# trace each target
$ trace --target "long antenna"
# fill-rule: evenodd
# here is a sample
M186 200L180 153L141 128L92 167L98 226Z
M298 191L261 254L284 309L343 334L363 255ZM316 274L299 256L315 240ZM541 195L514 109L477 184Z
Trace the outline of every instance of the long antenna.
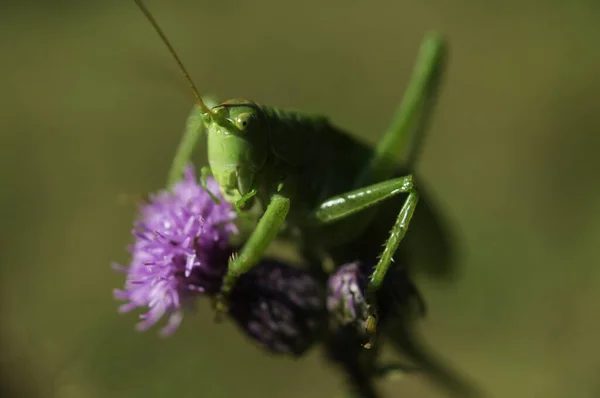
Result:
M133 0L144 14L160 37L177 63L181 71L188 83L196 99L197 104L203 112L208 114L214 119L215 114L206 106L190 76L179 57L159 25L141 0Z

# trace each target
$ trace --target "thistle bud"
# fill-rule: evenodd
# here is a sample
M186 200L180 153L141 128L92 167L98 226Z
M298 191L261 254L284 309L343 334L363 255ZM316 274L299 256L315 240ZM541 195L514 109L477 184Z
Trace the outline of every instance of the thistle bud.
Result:
M230 295L229 315L247 335L271 352L289 354L296 356L302 355L309 349L318 337L326 314L324 292L317 280L306 270L296 268L273 259L265 259L250 271L240 276Z

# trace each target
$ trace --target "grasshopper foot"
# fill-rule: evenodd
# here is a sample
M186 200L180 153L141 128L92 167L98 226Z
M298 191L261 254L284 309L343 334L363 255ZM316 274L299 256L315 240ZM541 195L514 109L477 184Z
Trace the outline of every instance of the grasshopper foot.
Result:
M229 304L228 295L222 292L221 292L216 295L214 303L215 317L215 322L221 322L223 318L224 314L228 312L229 308Z
M229 310L229 298L231 290L237 278L233 278L227 275L224 279L220 292L216 294L214 303L215 315L215 320L219 323L222 319L224 314L226 314Z
M363 346L366 349L370 349L374 346L376 338L377 326L377 312L373 305L369 305L369 314L364 324L365 326L365 330L368 340Z

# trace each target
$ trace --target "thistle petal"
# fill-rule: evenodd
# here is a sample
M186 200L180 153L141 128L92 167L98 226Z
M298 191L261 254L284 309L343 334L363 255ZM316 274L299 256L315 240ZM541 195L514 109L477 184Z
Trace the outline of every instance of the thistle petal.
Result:
M197 297L218 291L227 268L227 260L232 250L228 244L231 231L235 231L231 216L232 206L223 199L217 206L197 182L193 167L188 167L182 180L173 186L172 192L162 191L149 196L149 202L142 204L139 219L135 221L132 233L134 242L130 249L132 258L128 267L113 265L114 270L126 273L125 289L113 291L116 299L128 301L120 307L119 312L127 312L139 307L147 309L136 329L145 330L157 324L164 316L168 317L167 324L159 333L164 336L171 335L179 326L183 318L183 309L192 305ZM219 196L215 180L209 177L208 184Z

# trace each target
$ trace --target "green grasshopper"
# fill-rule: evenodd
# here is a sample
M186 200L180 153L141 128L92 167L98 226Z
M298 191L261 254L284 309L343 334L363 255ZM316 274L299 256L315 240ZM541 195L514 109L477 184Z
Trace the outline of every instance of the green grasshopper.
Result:
M375 303L375 294L380 289L400 243L404 237L419 201L419 193L412 174L399 175L398 155L411 152L434 98L445 53L444 41L434 32L424 38L410 85L393 121L384 136L374 149L356 140L323 117L261 105L247 99L232 99L209 108L203 100L182 63L156 21L140 0L135 0L173 56L196 97L196 106L189 120L199 120L200 128L207 133L208 164L201 171L201 184L216 201L216 197L206 189L207 176L213 175L226 201L233 204L238 213L243 214L257 204L262 213L249 237L237 255L231 257L217 302L217 312L226 311L228 295L238 278L257 264L273 240L284 235L293 236L294 241L307 256L318 258L328 257L337 264L360 257L376 263L367 288L369 315L364 327L368 336L375 336L378 312ZM189 151L175 160L171 176L172 182L179 178L184 160L189 160ZM395 197L404 199L401 204L394 200L394 213L378 211L373 207ZM367 244L382 228L386 229L385 245L380 253L381 240L375 246ZM198 134L188 131L186 135Z

